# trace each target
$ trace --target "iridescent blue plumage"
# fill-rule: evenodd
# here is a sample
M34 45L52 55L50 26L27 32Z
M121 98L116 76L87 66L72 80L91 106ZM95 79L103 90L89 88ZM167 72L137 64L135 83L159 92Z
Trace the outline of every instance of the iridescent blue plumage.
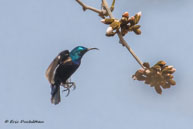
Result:
M70 56L72 60L72 61L77 62L81 63L80 62L82 57L88 50L89 49L82 46L78 46L76 47L70 52Z
M70 83L66 81L70 78L70 77L77 69L80 65L81 63L81 59L86 52L93 49L98 49L96 48L88 48L81 46L77 46L79 47L75 47L69 54L69 51L67 50L61 52L53 61L48 68L46 72L46 76L51 85L51 90L52 88L51 95L52 95L51 102L54 104L58 104L60 101L60 86L67 86L65 85ZM65 87L69 92L70 87Z

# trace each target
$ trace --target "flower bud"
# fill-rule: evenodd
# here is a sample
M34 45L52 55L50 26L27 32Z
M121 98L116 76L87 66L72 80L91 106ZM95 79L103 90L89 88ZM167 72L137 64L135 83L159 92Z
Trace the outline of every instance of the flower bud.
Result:
M129 18L129 14L130 13L126 12L122 14L122 18L123 17Z
M132 25L132 30L136 30L140 28L142 26L138 25L134 25L133 27Z
M124 35L127 34L129 30L125 28L121 28L121 32L122 36L126 36Z
M113 28L109 26L106 31L106 36L114 36L115 34L115 32L113 32Z
M121 23L121 27L123 25L127 25L128 23L128 18L124 17L122 17L120 21Z
M139 29L135 29L137 30L132 30L136 33L134 34L140 35L141 34L141 30Z
M131 17L130 17L128 21L131 25L131 26L135 25L135 17L133 16Z
M105 19L102 19L101 22L105 24L106 24L105 21Z
M135 18L134 23L137 24L138 24L139 21L141 16L141 12L139 12L134 16Z
M113 29L113 30L121 28L120 27L120 22L117 20L115 20L115 21L110 24L110 25Z
M105 24L110 24L115 21L113 20L115 19L108 18L104 18L106 19L102 19L101 22Z

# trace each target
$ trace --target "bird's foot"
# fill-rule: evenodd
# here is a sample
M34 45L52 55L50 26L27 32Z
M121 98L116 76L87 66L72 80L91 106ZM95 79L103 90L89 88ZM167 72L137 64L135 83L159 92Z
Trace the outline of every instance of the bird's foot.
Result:
M66 89L61 92L63 92L67 91L66 98L70 93L70 88L66 88Z
M76 89L76 85L75 82L67 82L62 86L65 88L69 88L69 89L73 87L73 91L74 90Z
M66 89L62 91L64 92L67 91L67 93L66 97L70 94L70 90L73 86L73 90L77 89L76 88L76 84L73 82L66 82L66 83L62 85L62 86Z

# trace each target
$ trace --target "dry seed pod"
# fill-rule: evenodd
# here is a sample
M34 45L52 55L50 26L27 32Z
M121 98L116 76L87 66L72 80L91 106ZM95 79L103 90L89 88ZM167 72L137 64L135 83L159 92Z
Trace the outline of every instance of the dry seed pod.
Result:
M174 68L168 67L164 67L163 71L161 72L164 74L168 74L166 73L172 74L177 70Z
M168 82L170 83L168 84L175 85L176 85L176 82L174 80L170 79Z
M158 85L154 87L156 91L158 94L162 94L162 90L160 86Z
M166 62L161 60L162 61L159 61L155 64L158 65L161 67L165 66L166 64Z
M136 79L133 79L135 80L138 79L136 80L142 81L146 80L145 79L144 75L143 77L144 73L144 69L140 69L135 73L136 74L132 77Z
M165 84L166 86L166 82L165 81L161 81L160 84L162 87L162 88L166 89Z
M171 65L168 65L170 66L166 66L169 68L175 68Z
M152 70L150 69L145 69L145 75L150 76L152 75Z
M170 88L170 84L168 83L164 83L166 84L160 85L165 89Z
M143 65L144 67L149 68L150 68L150 64L148 62L144 62Z
M145 84L150 84L151 83L150 79L146 79L145 82Z
M143 62L144 70L143 77L145 77L145 79L144 83L150 85L152 87L154 87L157 93L160 94L162 93L162 88L164 89L169 88L173 85L176 85L176 83L173 79L173 75L171 73L175 72L176 69L172 66L166 66L166 63L164 61L161 61L157 62L154 66L150 67L149 63L145 62L144 64Z
M168 83L166 83L165 87L168 88L170 88L172 86Z
M158 85L156 79L155 78L151 78L151 81L150 86L153 86L151 87Z
M133 78L134 80L143 81L146 79L144 76L140 75L136 76L133 76Z
M139 69L139 71L138 69L134 75L135 76L140 76L144 74L144 69Z
M173 68L173 69L166 71L171 74L172 74L177 70Z
M169 74L162 74L166 80L172 79L174 76L168 73Z
M158 65L153 65L155 66L151 67L151 69L158 71L161 71L161 67Z

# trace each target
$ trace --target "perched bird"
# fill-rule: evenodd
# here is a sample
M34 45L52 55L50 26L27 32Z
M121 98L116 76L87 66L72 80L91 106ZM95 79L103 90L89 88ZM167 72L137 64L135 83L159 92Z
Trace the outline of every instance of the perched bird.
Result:
M69 82L67 81L71 76L77 69L80 65L81 64L81 60L84 54L90 50L97 49L98 51L98 48L88 48L81 46L77 46L70 52L67 50L65 50L59 53L57 57L53 60L49 66L46 71L46 76L48 80L51 85L51 103L54 104L58 104L60 101L60 86L66 86L67 90L73 85L73 82ZM71 86L68 85L71 84Z

